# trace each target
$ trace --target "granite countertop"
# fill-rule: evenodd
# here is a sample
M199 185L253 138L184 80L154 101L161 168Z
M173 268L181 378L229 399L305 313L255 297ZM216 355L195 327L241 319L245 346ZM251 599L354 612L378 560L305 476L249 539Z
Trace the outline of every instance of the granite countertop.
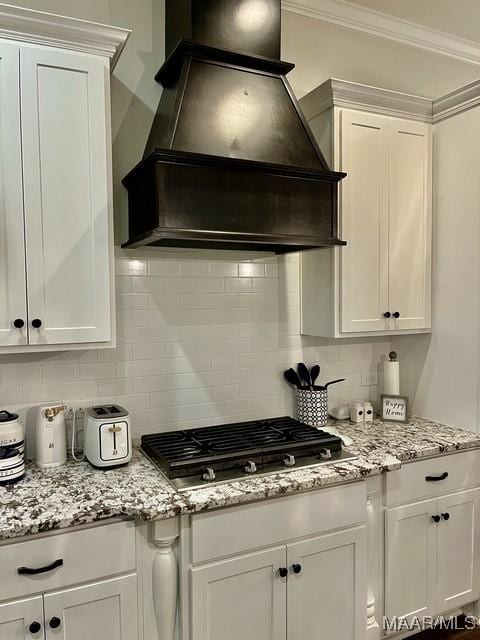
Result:
M403 462L427 456L434 456L463 449L480 448L480 434L413 417L407 425L380 422L354 424L340 420L332 423L339 432L351 438L353 442L347 449L359 457L354 460L276 473L178 492L139 449L135 449L132 462L126 467L107 471L93 469L87 462L77 463L70 460L65 466L55 469L39 469L29 462L25 478L12 487L0 487L0 539L8 539L55 529L61 529L119 516L149 520L199 512L361 479L400 468Z

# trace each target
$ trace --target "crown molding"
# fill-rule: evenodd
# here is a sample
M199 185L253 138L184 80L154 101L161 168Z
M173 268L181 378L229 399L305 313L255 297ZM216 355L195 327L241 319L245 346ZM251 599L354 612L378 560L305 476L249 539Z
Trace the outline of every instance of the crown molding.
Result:
M471 109L480 105L480 81L478 80L457 89L443 96L438 98L433 101L433 122L437 123Z
M469 63L480 64L480 43L458 37L443 31L433 29L381 12L343 0L282 0L282 8L288 12L331 23L341 27L366 33L391 40L399 43L424 49L435 53L452 57Z
M104 56L110 59L111 69L113 69L126 43L130 30L91 22L14 6L6 4L0 4L0 38L50 46Z
M331 78L302 98L300 102L304 114L309 121L332 107L339 107L364 110L393 117L403 118L431 123L433 110L432 99L337 79Z

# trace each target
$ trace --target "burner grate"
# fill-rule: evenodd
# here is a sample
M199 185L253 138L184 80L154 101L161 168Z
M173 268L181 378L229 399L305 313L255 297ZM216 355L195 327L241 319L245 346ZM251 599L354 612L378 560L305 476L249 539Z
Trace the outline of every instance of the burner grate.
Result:
M254 460L259 467L276 460L282 461L285 455L290 454L299 457L311 456L327 447L332 451L341 451L341 439L288 417L262 420L148 435L142 437L142 448L162 469L171 478L201 474L207 466L214 466L216 470L243 469L248 460Z

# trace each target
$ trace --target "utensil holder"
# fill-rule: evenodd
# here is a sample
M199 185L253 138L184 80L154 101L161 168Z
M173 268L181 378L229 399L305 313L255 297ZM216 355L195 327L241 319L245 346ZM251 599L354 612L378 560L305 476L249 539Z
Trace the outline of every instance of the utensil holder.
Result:
M308 425L316 427L322 427L327 424L328 416L328 393L327 389L314 390L306 389L296 389L297 407L297 416L300 421Z

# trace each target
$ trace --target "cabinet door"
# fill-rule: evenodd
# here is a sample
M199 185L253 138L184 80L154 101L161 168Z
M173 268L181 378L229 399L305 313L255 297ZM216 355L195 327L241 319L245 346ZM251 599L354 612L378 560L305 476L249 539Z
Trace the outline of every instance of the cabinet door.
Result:
M43 603L42 596L39 596L31 598L0 605L0 640L43 640L44 636L44 628ZM40 626L39 631L34 630Z
M280 578L278 571L279 567L285 567L286 559L285 546L254 553L231 560L222 561L202 567L192 569L192 602L191 635L192 640L255 640L286 640L286 578Z
M21 92L28 298L30 344L50 344L106 341L110 339L109 226L110 195L108 186L110 178L108 118L108 66L102 58L32 47L21 50ZM32 328L34 318L43 322L40 328Z
M480 501L480 489L474 489L442 498L438 500L438 513L442 515L442 519L438 526L437 579L437 611L442 612L477 600L480 594L479 575L480 553L480 519L479 515Z
M90 584L44 595L46 640L136 640L138 636L137 613L137 576L134 574L127 576Z
M435 614L436 601L436 560L437 530L440 525L432 521L432 516L437 514L437 500L433 499L401 507L386 510L385 561L385 606L386 616L390 619L394 617L408 619L414 616Z
M422 123L393 119L390 126L389 180L389 309L393 314L400 313L399 319L393 317L390 323L392 329L422 329L431 327L431 236L432 232L431 211L431 133L428 125Z
M341 206L340 236L347 241L347 246L340 250L340 326L342 332L384 331L389 328L384 314L388 309L388 218L387 169L389 122L388 118L343 109L340 118L340 169L349 175L341 182Z
M364 526L350 530L326 535L321 537L287 545L287 560L289 571L287 590L287 608L288 640L339 640L359 640L365 637L367 592L366 573L366 531ZM299 573L294 573L293 566L300 569Z
M24 223L23 205L20 110L19 48L14 45L2 43L0 49L0 217L0 346L11 345L24 345L27 341L26 279L25 268ZM16 329L13 323L16 319L25 321L24 329Z

